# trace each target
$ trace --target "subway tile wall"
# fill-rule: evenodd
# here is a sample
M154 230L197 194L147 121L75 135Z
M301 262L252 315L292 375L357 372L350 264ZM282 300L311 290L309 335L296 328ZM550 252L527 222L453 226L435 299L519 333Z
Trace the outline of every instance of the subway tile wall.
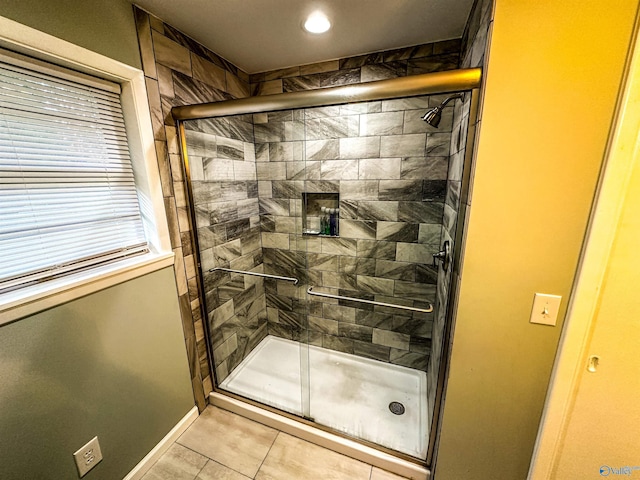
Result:
M439 129L435 129L420 119L425 110L440 104L445 96L436 95L397 100L391 100L254 115L257 172L265 273L279 275L294 275L302 281L296 287L272 281L265 281L268 333L382 361L425 370L430 352L433 313L418 313L348 301L306 296L308 286L339 295L423 308L435 302L437 271L431 264L431 254L439 248L445 204L451 131L454 124L453 107L445 107ZM340 194L339 238L302 235L302 192Z
M274 147L268 145L270 138L263 138L265 144L256 146L262 209L264 196L273 195L274 181L260 180L261 173L272 172L280 182L307 179L307 191L335 191L336 178L340 179L340 191L352 196L352 202L341 200L341 229L347 228L350 239L323 243L311 238L290 237L287 248L297 248L321 255L331 255L356 258L358 272L371 267L373 261L379 261L379 273L383 272L385 258L389 269L391 262L419 263L436 251L440 243L441 224L426 223L418 227L419 245L404 241L394 257L392 240L413 238L415 227L411 225L398 226L414 212L410 207L425 188L446 199L447 180L453 111L446 107L440 129L431 133L428 145L422 151L419 136L409 137L414 133L423 133L426 125L418 116L404 115L407 100L400 99L387 102L386 110L373 106L372 111L362 112L359 105L342 107L342 114L335 118L364 113L368 114L363 124L353 125L349 119L307 121L311 127L311 137L306 142L304 167L300 167L303 152L295 141L285 147L291 156L288 164L284 159L276 166L273 159L266 156ZM385 79L459 68L461 40L447 41L250 75L252 95L265 95ZM279 307L270 307L270 333L292 338L307 336L306 340L319 345L386 361L425 368L429 358L431 330L421 338L419 347L414 339L413 351L420 350L420 355L391 355L390 346L375 347L373 340L367 341L365 350L361 339L347 337L347 329L343 327L341 336L337 323L327 322L327 318L309 313L309 326L300 321L301 313L297 313L295 324L275 326ZM262 222L263 229L276 228L268 208L276 208L285 216L282 199L270 201ZM287 286L291 300L285 308L302 312L303 291L294 292ZM387 315L387 327L398 321L397 309ZM279 238L281 248L285 246L283 235L266 237L263 232L263 242ZM443 206L431 210L431 217L443 218ZM345 137L322 138L328 128L334 133ZM312 301L309 309L317 314L323 311ZM375 235L389 236L387 243L380 238L373 240L375 222ZM307 274L317 281L330 276L313 277L313 267ZM431 107L446 97L431 98ZM282 183L276 183L276 196L283 190ZM325 329L321 341L317 333L321 325ZM297 213L302 208L301 204L290 204ZM427 184L408 180L434 179ZM260 165L261 156L271 161L264 166ZM256 123L268 123L266 113ZM261 140L258 134L262 127L256 127L256 142ZM430 155L431 161L426 163L422 155ZM429 271L435 284L436 272ZM361 322L371 322L374 314ZM351 303L352 309L364 304ZM418 213L424 216L427 205ZM406 138L392 138L400 133ZM314 261L319 257L310 257L308 261ZM399 217L400 202L403 210Z
M263 280L258 277L220 271L210 272L212 268L219 267L245 271L262 272L263 257L260 232L258 189L252 115L229 117L184 122L191 177L197 234L202 272L205 303L214 365L218 381L222 381L267 334L265 293Z
M274 141L256 145L254 155L249 136L230 139L222 137L235 129L212 125L213 121L187 122L187 140L191 163L203 269L220 266L251 270L261 265L261 253L241 249L242 236L234 237L218 233L227 221L238 223L239 204L258 206L251 199L251 190L243 185L225 193L240 180L254 180L257 174L244 167L241 172L249 177L238 178L238 167L256 158L262 218L262 241L268 270L283 275L294 274L303 280L313 275L305 267L329 270L316 277L315 286L345 287L342 282L352 278L351 287L371 294L388 292L425 299L434 291L435 272L420 263L437 247L440 235L447 166L446 157L431 154L445 154L442 136L448 137L452 122L451 109L445 109L443 123L437 132L423 122L415 124L426 107L439 104L441 97L425 99L379 102L373 104L253 115L256 138ZM268 295L269 333L299 340L309 340L333 348L400 364L425 368L428 355L430 317L419 319L391 314L381 318L389 323L376 329L340 324L341 320L356 322L356 310L319 305L323 311L310 318L303 290L269 285L273 289ZM262 303L262 290L245 285L239 276L233 282L226 273L214 282L205 281L216 369L220 381L266 334L259 308L253 308L256 319L236 319L238 301L229 291L245 299L250 295L253 306ZM353 237L351 242L335 239L324 239L316 245L323 254L285 254L281 250L306 251L311 239L300 237L300 197L303 190L312 191L343 191L343 198L359 198L362 180L344 182L340 188L341 173L330 168L325 176L314 168L319 160L339 164L341 158L355 158L355 179L378 178L365 183L369 200L380 198L384 200L344 202L343 207L353 212L341 221L342 238ZM380 157L380 146L392 136L371 137L370 133L401 134L405 131L406 141L399 137L392 142L396 154L423 154L423 157L357 159L362 156ZM404 341L390 344L385 329L405 330ZM383 256L387 259L337 257L338 253L356 257L359 244L361 255ZM332 126L331 111L351 116L346 123L340 117ZM369 323L374 315L360 313L358 319ZM349 131L363 133L366 137L348 138ZM378 112L394 112L385 121ZM377 241L355 243L359 237ZM431 137L436 139L435 148L429 148ZM432 287L412 284L415 279ZM328 175L332 181L314 181ZM250 129L236 127L235 131L246 132ZM248 149L253 152L249 157L242 157ZM316 130L307 126L302 119L306 119ZM237 124L240 119L224 119ZM323 117L322 127L315 121ZM292 293L292 298L277 298ZM250 229L250 217L244 220Z
M351 57L254 74L249 77L252 95L267 95L373 81L454 69L458 68L460 60L461 39L454 39L445 41Z

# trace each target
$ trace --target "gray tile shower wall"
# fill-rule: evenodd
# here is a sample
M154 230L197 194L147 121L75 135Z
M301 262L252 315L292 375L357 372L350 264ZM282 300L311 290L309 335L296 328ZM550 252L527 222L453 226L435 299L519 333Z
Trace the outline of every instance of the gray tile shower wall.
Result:
M259 208L252 115L188 121L184 124L191 179L201 266L203 272L205 303L215 370L219 382L223 381L227 376L267 334L265 293L263 280L258 277L221 272L209 272L211 268L220 267L246 271L263 272L263 260L259 220Z
M488 40L490 28L492 22L494 0L476 0L474 4L461 41L461 57L460 68L467 68L481 67L485 65L485 54L487 51Z
M426 370L430 351L433 314L418 313L348 301L307 298L305 290L309 286L339 295L419 307L435 302L437 273L430 263L432 254L439 246L446 198L447 168L454 108L446 107L438 130L419 120L426 109L440 104L444 96L430 96L254 115L261 224L265 272L278 275L294 275L302 281L298 287L265 281L268 333L395 364ZM340 194L339 238L302 235L302 192Z
M249 75L252 95L265 95L321 88L380 80L454 69L458 68L460 60L461 40L455 39L445 41L352 57Z
M204 327L200 311L200 301L196 280L196 265L192 244L192 234L187 207L186 186L177 138L176 127L170 113L172 106L244 97L249 95L248 75L233 65L157 18L134 6L134 14L146 83L162 189L169 228L171 243L175 256L174 270L180 303L184 334L195 400L201 411L206 405L206 396L212 389L212 377L209 366ZM231 348L231 339L225 348Z

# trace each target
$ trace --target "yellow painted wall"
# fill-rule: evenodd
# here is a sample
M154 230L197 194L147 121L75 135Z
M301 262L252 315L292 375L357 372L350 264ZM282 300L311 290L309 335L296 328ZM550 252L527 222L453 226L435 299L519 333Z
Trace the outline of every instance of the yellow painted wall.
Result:
M640 280L640 257L637 252L640 234L640 43L638 39L639 17L636 24L634 55L630 63L627 82L614 138L607 157L606 171L599 189L596 210L591 220L588 241L581 263L578 281L573 296L571 311L567 316L559 353L554 370L552 388L545 406L544 417L529 478L533 480L576 478L599 478L610 475L637 476L640 465L636 456L640 449L640 404L637 399L640 392L640 357L638 353L640 298L636 290ZM596 370L588 369L590 355L598 355L599 361Z
M554 357L609 131L638 2L634 0L603 2L599 0L497 0L491 41L473 189L449 377L435 476L436 480L516 480L526 478ZM555 328L528 323L534 292L563 295L560 324Z

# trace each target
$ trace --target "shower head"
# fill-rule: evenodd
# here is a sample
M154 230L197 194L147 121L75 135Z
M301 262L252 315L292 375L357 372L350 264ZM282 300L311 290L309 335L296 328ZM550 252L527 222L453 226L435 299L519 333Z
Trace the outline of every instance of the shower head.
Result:
M441 114L442 108L440 107L434 107L426 112L421 118L430 125L437 128L440 122L441 118Z
M441 116L443 108L445 107L447 103L454 99L463 98L463 93L458 93L448 97L438 106L428 110L421 118L430 125L437 128L441 120Z

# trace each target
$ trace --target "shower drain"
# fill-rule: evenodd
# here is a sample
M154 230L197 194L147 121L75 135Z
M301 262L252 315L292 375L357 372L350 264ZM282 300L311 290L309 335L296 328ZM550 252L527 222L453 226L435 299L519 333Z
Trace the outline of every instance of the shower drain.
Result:
M405 413L405 408L403 404L399 402L394 402L389 403L389 409L393 414L397 415L401 415Z

